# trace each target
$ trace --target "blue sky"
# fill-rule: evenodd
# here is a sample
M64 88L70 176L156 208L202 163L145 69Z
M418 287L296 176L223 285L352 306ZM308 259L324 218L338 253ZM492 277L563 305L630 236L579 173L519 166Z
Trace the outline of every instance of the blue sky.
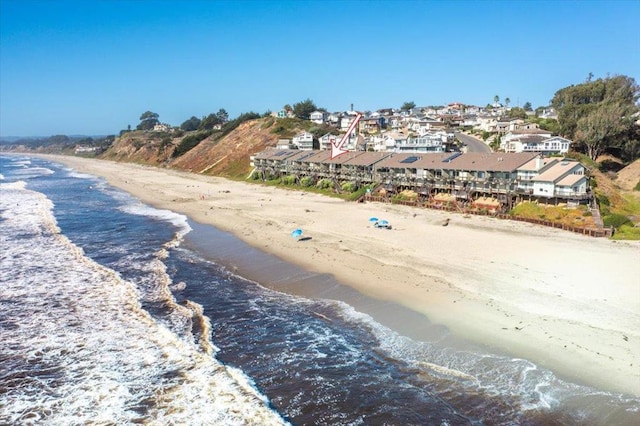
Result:
M138 124L140 115L148 109L159 114L160 120L176 126L192 116L201 117L224 107L232 118L244 112L275 111L308 98L330 111L369 110L399 106L411 100L419 106L460 102L484 106L496 96L509 97L513 106L530 101L534 107L548 104L557 89L584 81L590 71L598 78L622 73L640 81L640 1L630 1L325 1L216 1L194 0L172 1L64 1L0 0L0 136L70 134L107 135Z

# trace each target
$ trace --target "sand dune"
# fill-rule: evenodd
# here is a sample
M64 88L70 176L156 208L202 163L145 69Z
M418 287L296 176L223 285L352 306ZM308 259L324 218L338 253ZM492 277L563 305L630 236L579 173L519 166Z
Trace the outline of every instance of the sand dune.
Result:
M210 224L232 233L249 244L313 271L334 274L339 281L375 298L394 301L448 327L455 335L495 347L514 356L529 359L571 380L605 389L640 395L640 245L593 238L530 224L375 203L352 203L313 194L135 165L69 157L54 157L58 161L81 171L105 177L112 184L155 206L183 213L198 222ZM373 216L388 220L394 229L376 229L368 219ZM301 227L309 240L301 242L291 237L290 232Z

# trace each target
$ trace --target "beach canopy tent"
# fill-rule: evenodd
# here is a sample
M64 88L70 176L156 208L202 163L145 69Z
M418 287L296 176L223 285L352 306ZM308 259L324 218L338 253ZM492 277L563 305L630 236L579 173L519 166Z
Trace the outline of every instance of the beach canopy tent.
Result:
M293 231L292 230L291 236L294 238L298 238L303 234L303 230L298 228Z

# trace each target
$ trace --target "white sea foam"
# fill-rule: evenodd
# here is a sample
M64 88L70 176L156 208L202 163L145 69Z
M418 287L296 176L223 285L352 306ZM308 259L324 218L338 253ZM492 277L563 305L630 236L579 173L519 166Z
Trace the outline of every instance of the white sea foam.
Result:
M157 209L137 201L133 201L121 207L121 210L126 213L150 217L170 223L179 229L176 235L176 239L168 244L167 246L173 246L181 241L184 236L192 230L188 223L188 219L186 215L179 214L169 210Z
M264 397L258 394L249 380L236 370L229 370L195 345L184 342L166 328L156 323L139 305L135 289L114 272L95 263L61 234L51 213L52 205L43 195L26 189L23 181L10 184L0 184L0 211L3 219L0 235L0 333L3 349L3 369L0 373L0 424L118 424L140 422L151 424L283 424L283 420L266 406Z
M97 180L98 179L96 176L89 174L78 172L73 169L69 168L64 168L68 173L69 177L81 179L93 180Z
M54 171L45 167L24 167L24 168L13 170L11 171L11 175L20 179L30 179L50 175L54 173Z
M0 180L5 180L5 179L4 175L0 173Z
M357 311L349 305L341 302L334 302L340 307L339 312L346 319L367 325L378 338L382 349L392 357L409 363L426 372L427 375L454 380L460 385L469 387L469 393L480 391L484 394L510 398L518 402L520 411L552 410L562 405L568 400L581 396L599 395L616 400L617 396L600 392L590 388L563 381L555 376L551 371L540 368L530 361L487 353L459 351L427 342L417 342L401 335L375 321L368 315Z

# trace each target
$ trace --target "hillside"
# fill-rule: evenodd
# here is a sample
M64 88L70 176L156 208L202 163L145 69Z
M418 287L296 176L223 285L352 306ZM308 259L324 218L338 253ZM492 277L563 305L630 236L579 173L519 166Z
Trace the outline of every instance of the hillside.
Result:
M303 130L314 130L309 121L293 119L276 119L269 117L244 121L231 131L214 131L187 151L183 143L198 137L198 132L189 132L176 137L166 133L133 131L120 136L116 141L100 158L174 168L191 172L235 178L245 178L250 171L250 156L267 148L276 146L278 139L284 137L289 138ZM181 149L186 150L184 154L174 157L174 152Z
M618 186L622 189L626 191L633 191L636 185L640 184L640 158L632 163L625 167L617 173L617 177L615 181Z
M258 119L245 122L241 124L227 135L221 138L214 134L202 141L196 146L168 164L172 167L192 172L229 177L244 177L250 172L250 156L267 148L275 146L280 136L272 132L272 126L266 126L270 122L265 119Z
M116 139L113 145L98 157L105 159L159 166L167 163L173 150L173 144L179 142L181 138L176 138L172 139L168 134L157 132L143 132L135 131L124 134Z

